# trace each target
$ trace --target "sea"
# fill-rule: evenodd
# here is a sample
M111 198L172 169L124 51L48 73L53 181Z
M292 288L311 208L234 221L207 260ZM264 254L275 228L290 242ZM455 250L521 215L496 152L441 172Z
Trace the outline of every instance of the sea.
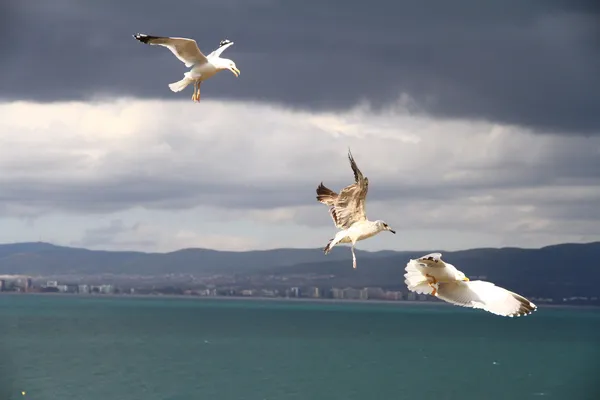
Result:
M0 400L104 400L108 399L155 400L319 400L323 399L358 400L410 399L505 400L533 399L600 400L600 310L592 308L554 308L541 306L533 315L517 318L504 318L481 311L442 304L271 301L180 298L17 294L0 296Z

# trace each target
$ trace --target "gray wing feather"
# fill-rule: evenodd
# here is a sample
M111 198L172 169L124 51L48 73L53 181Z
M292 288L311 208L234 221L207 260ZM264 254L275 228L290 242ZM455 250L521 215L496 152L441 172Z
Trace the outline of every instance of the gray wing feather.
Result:
M207 58L220 57L224 50L226 50L226 49L234 44L235 43L231 41L226 39L220 42L220 47L216 49L207 56Z
M187 38L171 37L160 37L137 33L132 36L139 41L151 45L159 45L168 48L178 59L184 63L186 67L190 67L196 64L201 64L207 62L207 58L199 49L195 40Z

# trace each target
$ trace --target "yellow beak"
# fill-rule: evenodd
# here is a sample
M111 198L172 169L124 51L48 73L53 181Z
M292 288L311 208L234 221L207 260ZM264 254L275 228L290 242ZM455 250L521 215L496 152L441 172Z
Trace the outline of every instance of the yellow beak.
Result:
M463 280L464 281L469 281L469 278L468 277L464 277Z
M233 67L229 70L231 70L233 74L237 77L239 77L240 73L240 70L235 67Z

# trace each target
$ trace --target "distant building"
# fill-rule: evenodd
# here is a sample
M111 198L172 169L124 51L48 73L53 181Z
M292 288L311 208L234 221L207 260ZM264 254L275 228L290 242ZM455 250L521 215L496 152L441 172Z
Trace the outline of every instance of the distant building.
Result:
M390 300L402 300L403 298L403 293L399 291L386 291L385 294L385 299Z
M82 284L78 286L78 292L80 293L89 294L90 292L90 287L86 284Z
M362 300L367 300L369 298L368 293L368 289L366 288L364 288L359 291L359 298Z
M306 297L313 298L320 298L320 291L318 287L308 287L306 291Z
M6 286L6 280L2 279L0 279L0 291L5 291L7 287Z
M110 294L114 293L114 286L112 285L106 284L99 286L100 293L105 294Z
M65 292L70 293L78 293L79 291L79 285L75 284L65 284L66 288Z
M378 287L368 287L367 290L367 294L369 299L382 299L386 298L385 294L386 294L384 290L382 288Z
M344 289L343 290L343 297L341 298L348 299L360 299L361 295L361 290L354 288L349 287Z

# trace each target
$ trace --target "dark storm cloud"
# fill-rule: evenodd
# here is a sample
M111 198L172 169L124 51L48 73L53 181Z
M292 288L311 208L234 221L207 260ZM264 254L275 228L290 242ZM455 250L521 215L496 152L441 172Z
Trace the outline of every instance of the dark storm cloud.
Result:
M155 0L111 1L58 0L52 2L24 1L5 4L11 41L8 49L10 56L1 61L0 96L6 99L44 100L85 99L93 95L131 95L177 99L190 95L172 94L165 85L181 78L185 67L165 49L143 46L130 36L136 32L197 38L201 48L209 52L225 37L237 43L223 55L235 60L243 73L238 80L228 73L220 74L202 88L205 98L231 98L280 102L296 107L340 109L366 99L376 106L384 106L404 92L412 96L425 112L440 116L478 118L533 127L540 131L564 131L600 133L600 52L599 13L593 2L557 0L487 2L475 1L358 1L354 0L289 2L273 0L181 1L167 3Z

